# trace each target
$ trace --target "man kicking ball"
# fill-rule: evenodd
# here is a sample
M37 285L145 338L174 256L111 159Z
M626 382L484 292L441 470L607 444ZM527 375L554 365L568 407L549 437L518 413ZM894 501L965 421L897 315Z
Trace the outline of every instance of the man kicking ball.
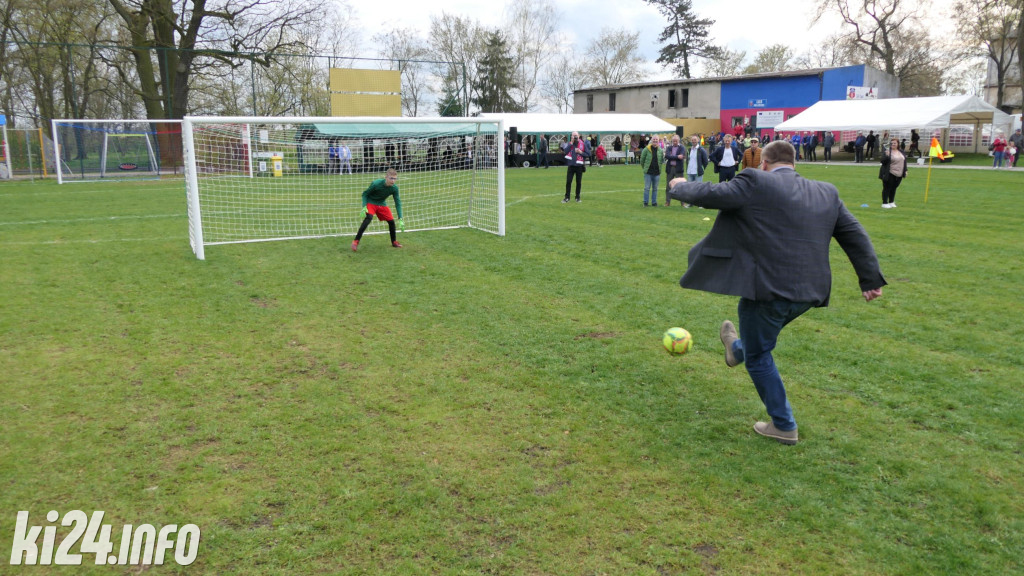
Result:
M792 145L780 139L763 148L760 170L744 170L731 180L720 184L689 182L681 177L671 181L670 198L719 212L709 234L690 249L687 270L679 283L685 288L741 297L738 305L739 335L733 322L724 320L719 333L725 349L725 363L731 368L743 362L771 420L754 424L754 432L790 446L798 442L797 424L772 353L784 327L811 308L828 306L831 291L830 244L834 237L854 267L864 299L869 302L881 296L885 282L874 248L864 228L846 208L834 184L806 179L795 171L796 151Z
M404 232L404 222L402 218L402 208L397 181L397 170L389 168L386 172L385 178L373 181L370 185L362 194L362 200L364 219L351 246L353 251L357 251L359 243L365 231L375 216L380 220L388 223L389 230L392 246L396 248L403 247L396 239L396 224L391 211L386 204L388 197L393 196L396 211L398 215L398 227Z

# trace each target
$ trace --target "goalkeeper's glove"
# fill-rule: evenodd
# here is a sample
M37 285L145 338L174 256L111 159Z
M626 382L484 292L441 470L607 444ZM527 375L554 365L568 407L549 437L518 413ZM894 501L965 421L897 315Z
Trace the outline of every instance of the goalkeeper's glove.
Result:
M404 233L405 229L404 219L400 218L397 221L399 229Z
M362 208L362 214L365 216L369 215L368 208L368 207L364 205Z

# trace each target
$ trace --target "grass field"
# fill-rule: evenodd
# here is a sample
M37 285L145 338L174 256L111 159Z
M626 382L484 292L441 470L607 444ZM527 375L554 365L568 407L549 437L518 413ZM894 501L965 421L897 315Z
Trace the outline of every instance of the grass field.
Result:
M182 568L170 560L146 573L189 574L865 575L894 574L1005 575L1024 572L1024 372L1021 359L1024 265L1024 172L935 168L925 201L926 170L914 167L898 193L896 210L881 210L877 164L858 166L800 165L805 176L832 181L872 236L889 284L880 300L864 303L851 267L834 244L832 305L808 313L785 331L776 354L800 427L801 444L789 448L756 436L750 427L765 414L744 370L725 368L716 331L723 318L735 318L736 299L679 289L689 247L708 231L715 214L705 210L641 206L642 175L633 165L587 169L582 204L561 204L565 169L508 171L506 238L464 229L402 234L403 250L393 250L382 235L367 236L356 254L343 238L208 247L204 262L189 252L183 187L179 181L114 184L3 183L0 187L0 487L0 554L12 549L17 511L30 511L30 525L48 526L47 511L105 511L116 550L123 525L197 525L203 533L195 562ZM136 574L141 566L96 566L88 554L80 567L3 566L2 574ZM676 324L692 331L696 347L685 357L670 357L661 349L661 332ZM57 525L56 543L66 540L70 528Z

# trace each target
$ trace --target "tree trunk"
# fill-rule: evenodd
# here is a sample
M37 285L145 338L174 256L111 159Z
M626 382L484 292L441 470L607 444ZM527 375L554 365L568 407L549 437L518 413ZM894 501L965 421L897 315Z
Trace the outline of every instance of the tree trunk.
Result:
M1016 43L1018 74L1018 80L1020 88L1021 102L1022 111L1021 114L1022 120L1024 120L1024 5L1018 13L1016 25Z

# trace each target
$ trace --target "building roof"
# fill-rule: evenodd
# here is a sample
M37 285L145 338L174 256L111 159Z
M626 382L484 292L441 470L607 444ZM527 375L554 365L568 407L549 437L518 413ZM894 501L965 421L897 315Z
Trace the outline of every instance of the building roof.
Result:
M947 127L951 124L971 124L992 123L995 129L1009 133L1013 120L1011 116L1006 114L975 96L963 95L914 98L873 99L820 101L774 128L778 131L862 130L908 129L913 128L927 130Z
M816 68L798 70L737 75L699 78L685 78L644 82L616 84L592 87L578 89L574 93L580 93L638 88L665 86L673 86L684 84L717 83L764 78L777 78L792 77L815 76L831 70L842 68L848 68L849 66L842 67Z

